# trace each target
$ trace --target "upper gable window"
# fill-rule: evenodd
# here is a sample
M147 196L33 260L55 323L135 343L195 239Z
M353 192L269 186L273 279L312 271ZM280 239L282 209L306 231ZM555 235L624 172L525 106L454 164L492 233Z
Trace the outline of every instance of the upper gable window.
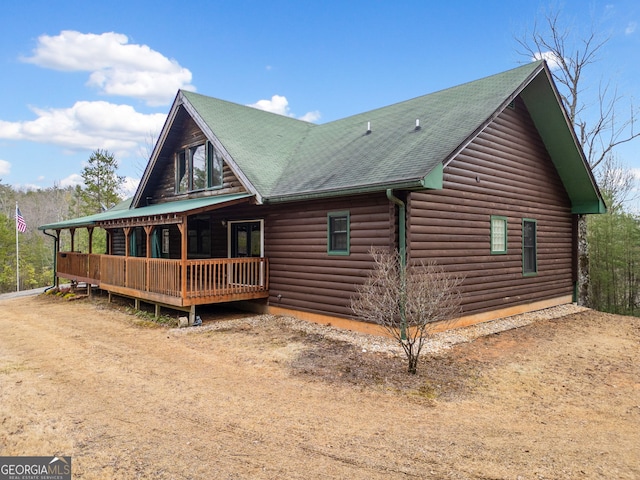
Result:
M223 164L222 157L209 141L204 144L191 146L177 152L175 160L176 184L176 193L184 193L213 188L221 188L223 181Z

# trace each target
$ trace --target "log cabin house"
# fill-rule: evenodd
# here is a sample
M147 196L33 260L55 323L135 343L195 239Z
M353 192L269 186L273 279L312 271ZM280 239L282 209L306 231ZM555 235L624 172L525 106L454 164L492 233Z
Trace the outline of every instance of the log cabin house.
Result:
M237 301L243 307L354 327L349 301L372 267L371 246L398 248L410 259L434 259L448 270L464 275L461 325L574 301L577 272L577 217L605 212L605 206L545 62L536 62L469 83L321 125L317 125L186 91L179 90L134 197L107 212L38 227L54 237L57 250L62 231L71 232L71 251L56 252L56 276L94 285L110 293L187 311L193 320L198 305ZM94 253L74 251L73 235L79 228L107 230L107 252Z

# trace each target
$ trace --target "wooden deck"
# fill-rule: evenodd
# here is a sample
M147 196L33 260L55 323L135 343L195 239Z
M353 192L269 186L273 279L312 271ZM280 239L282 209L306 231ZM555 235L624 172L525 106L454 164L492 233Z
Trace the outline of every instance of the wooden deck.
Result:
M57 272L58 277L96 285L106 291L147 301L180 307L262 298L268 297L268 260L264 258L243 258L188 260L177 260L90 254L70 252L57 252Z

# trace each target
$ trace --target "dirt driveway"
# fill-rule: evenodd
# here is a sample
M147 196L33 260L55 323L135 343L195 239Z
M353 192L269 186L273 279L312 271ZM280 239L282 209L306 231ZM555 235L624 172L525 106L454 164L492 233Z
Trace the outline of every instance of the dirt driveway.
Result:
M152 328L131 315L85 301L69 302L45 296L0 300L0 455L72 455L74 479L377 479L400 478L467 479L640 479L640 320L588 311L484 337L425 358L416 377L406 376L402 360L310 333L283 318L237 319L214 330Z

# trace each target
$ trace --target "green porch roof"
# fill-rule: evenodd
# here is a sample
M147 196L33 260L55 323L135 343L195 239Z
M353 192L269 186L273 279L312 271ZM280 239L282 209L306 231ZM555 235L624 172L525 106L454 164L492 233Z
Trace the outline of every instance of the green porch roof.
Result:
M572 129L569 125L545 62L534 62L505 72L417 98L324 124L318 125L185 91L180 92L179 98L195 116L200 126L224 148L233 166L242 172L259 198L266 203L382 190L388 188L438 188L442 183L442 168L504 109L517 95L521 94L571 198L575 213L596 213L604 211L604 204Z
M111 209L101 213L60 222L39 226L39 230L54 230L95 226L104 221L126 219L170 214L175 213L185 213L210 207L217 206L221 207L228 203L250 198L253 196L244 192L239 194L235 194L216 196L211 196L168 202L133 209L129 209L131 199L122 202Z

